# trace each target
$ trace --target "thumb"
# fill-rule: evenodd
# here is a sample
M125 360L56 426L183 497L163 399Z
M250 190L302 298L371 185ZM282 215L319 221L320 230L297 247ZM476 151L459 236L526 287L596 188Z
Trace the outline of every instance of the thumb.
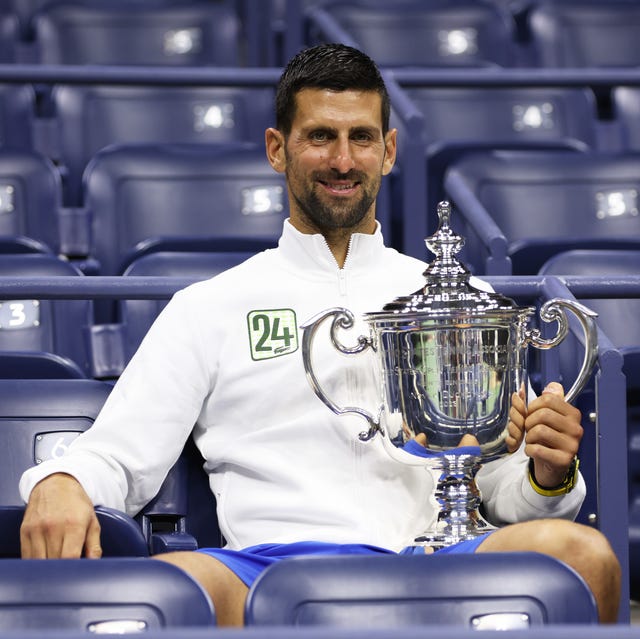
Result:
M564 391L563 387L560 383L556 382L551 382L543 389L542 394L554 394L559 396L564 397Z

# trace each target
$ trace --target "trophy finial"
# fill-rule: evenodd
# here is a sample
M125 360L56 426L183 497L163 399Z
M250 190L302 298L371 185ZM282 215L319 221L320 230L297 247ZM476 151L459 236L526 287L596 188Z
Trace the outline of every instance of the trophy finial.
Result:
M427 238L425 242L429 250L436 256L435 265L432 265L432 271L437 271L440 277L445 273L448 277L459 276L469 272L458 261L456 256L462 248L464 244L464 239L453 231L449 225L451 217L452 208L450 202L445 200L438 203L437 208L437 212L439 220L439 226L435 234Z
M440 228L445 227L449 228L449 224L451 213L451 205L449 201L444 200L439 202L437 206L437 213L439 221Z

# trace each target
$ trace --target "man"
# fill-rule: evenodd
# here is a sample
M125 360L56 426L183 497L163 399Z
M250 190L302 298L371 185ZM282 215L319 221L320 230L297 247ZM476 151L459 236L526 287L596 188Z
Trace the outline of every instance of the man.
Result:
M423 285L424 263L385 247L374 214L381 178L390 172L396 159L396 130L389 130L389 98L377 68L369 58L349 47L328 44L302 52L289 63L279 83L276 101L277 127L266 130L266 156L275 170L286 174L291 211L278 248L260 254L217 277L179 292L157 320L112 392L94 426L71 445L67 456L26 471L20 489L28 503L21 532L23 557L100 557L99 530L93 507L99 503L135 514L154 496L191 432L204 457L218 505L218 520L228 547L158 556L185 569L210 593L220 625L241 625L247 588L268 563L294 554L402 552L436 515L426 505L434 481L425 469L392 462L378 438L366 443L357 440L363 424L357 417L336 417L315 397L305 378L299 343L299 325L325 308L344 305L360 315ZM526 408L521 398L513 397L509 444L517 453L486 465L477 476L489 520L504 527L489 535L445 550L450 552L541 551L562 559L582 574L596 596L602 621L615 620L619 589L619 567L608 543L598 531L572 522L584 497L584 481L568 481L582 433L579 412L564 401L561 387L556 383ZM374 393L370 359L346 363L328 346L321 354L324 387L336 398Z

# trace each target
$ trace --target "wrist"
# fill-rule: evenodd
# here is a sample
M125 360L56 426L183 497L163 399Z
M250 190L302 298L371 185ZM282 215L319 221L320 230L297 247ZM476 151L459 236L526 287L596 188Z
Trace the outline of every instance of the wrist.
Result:
M563 480L557 485L550 487L543 487L536 481L534 462L532 458L529 459L528 474L529 483L536 493L545 496L557 496L567 494L573 489L577 482L579 474L579 461L576 455L572 461Z

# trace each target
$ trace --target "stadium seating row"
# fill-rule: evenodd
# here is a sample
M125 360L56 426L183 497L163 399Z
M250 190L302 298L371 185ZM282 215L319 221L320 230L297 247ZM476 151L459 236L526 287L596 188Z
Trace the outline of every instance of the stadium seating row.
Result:
M379 0L317 0L311 3L300 0L184 0L180 2L125 0L28 0L5 0L0 7L0 29L3 35L0 62L33 62L47 64L137 64L241 66L279 64L293 52L301 41L343 41L359 46L385 66L500 66L583 67L638 66L640 53L635 35L640 22L640 9L631 0L618 0L601 3L585 0L502 2L498 0L401 0L401 9ZM296 39L286 34L291 30L297 34Z
M7 242L12 235L22 248L32 240L68 257L92 259L94 272L105 274L121 273L128 255L139 242L159 236L205 234L213 236L276 237L287 210L283 179L269 168L260 139L271 116L272 89L199 89L161 92L161 88L63 87L53 90L61 107L55 129L60 143L52 158L33 150L0 147L0 233ZM561 236L575 229L575 210L586 211L580 222L581 242L596 238L629 243L637 230L637 169L640 135L640 89L618 88L613 92L625 106L619 109L626 147L600 147L592 99L581 89L479 89L470 101L471 89L410 89L405 96L403 118L411 107L418 111L418 122L399 119L400 159L379 207L384 232L394 246L418 257L424 257L423 239L434 226L435 202L449 196L467 218L460 189L477 200L497 224L510 247L501 265L486 263L487 242L475 241L481 247L468 255L477 273L508 272L534 274L546 255L535 261L516 255L515 243L523 243L523 238ZM546 192L545 209L554 226L538 224L539 216L523 211ZM570 178L583 171L571 194L578 199L567 209L558 177ZM26 119L12 118L5 130L19 130ZM488 201L486 181L495 186ZM214 124L208 126L206 112L213 113ZM469 158L472 152L485 152L486 157ZM518 176L531 173L524 181Z

